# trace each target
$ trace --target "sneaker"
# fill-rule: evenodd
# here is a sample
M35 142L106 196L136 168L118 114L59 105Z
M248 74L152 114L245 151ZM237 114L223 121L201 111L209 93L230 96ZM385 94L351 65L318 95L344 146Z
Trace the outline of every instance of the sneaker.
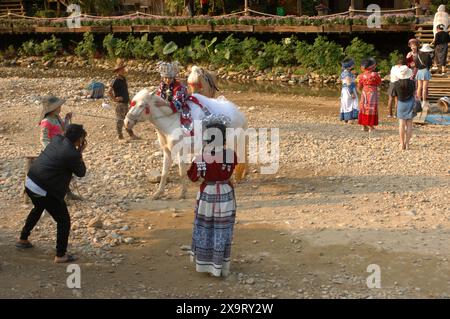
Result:
M59 257L55 256L54 261L56 263L69 263L77 260L77 258L71 255L67 254L65 256Z
M66 196L66 199L70 200L79 201L83 200L83 198L81 196L77 195L70 191L69 191Z
M134 135L130 135L130 140L141 140L142 138L133 134Z

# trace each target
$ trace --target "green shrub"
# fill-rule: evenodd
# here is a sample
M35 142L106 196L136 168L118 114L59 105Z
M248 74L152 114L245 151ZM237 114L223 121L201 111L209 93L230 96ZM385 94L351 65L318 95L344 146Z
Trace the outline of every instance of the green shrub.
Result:
M96 51L96 46L94 40L94 36L93 34L89 32L85 32L83 35L83 39L82 41L78 43L77 47L75 48L75 52L79 57L88 58L92 58L94 55Z
M167 43L164 40L162 36L157 36L153 38L153 48L152 57L153 57L160 60L165 58L164 51L164 47L165 47Z
M37 11L35 15L36 17L45 18L55 18L56 16L56 11L54 10L39 10L41 11Z
M210 62L216 66L236 64L240 64L242 60L241 41L237 39L231 34L221 43L217 44L214 49L214 54L210 58Z
M355 60L355 64L358 68L359 67L362 60L368 57L375 57L377 56L377 52L375 51L375 47L371 44L366 43L358 38L357 37L352 40L350 45L345 48L345 55L354 59Z
M397 50L394 51L389 54L389 55L388 59L381 60L378 64L378 69L380 73L381 76L389 75L391 67L397 64L400 58L404 56Z
M60 39L55 37L53 34L50 39L46 39L40 44L39 48L36 53L40 54L55 53L56 53L62 50L63 48L62 44Z
M116 48L118 39L114 37L111 33L104 37L103 44L104 49L106 49L108 58L113 59L116 57Z
M34 56L39 55L40 49L40 48L39 44L35 43L34 40L31 40L24 42L19 50L20 54L24 56Z
M136 59L150 59L152 56L153 48L151 42L148 41L148 35L147 33L140 38L136 38L132 40L133 44L131 48L131 52L133 57Z
M316 71L317 73L321 73L326 75L337 74L340 70L340 62L343 58L343 48L339 45L333 42L328 40L325 36L318 36L315 40L313 45L309 46L308 50L303 58L298 56L296 57L303 60L303 66L305 66ZM298 55L299 50L297 45L296 51ZM304 52L304 49L301 50Z

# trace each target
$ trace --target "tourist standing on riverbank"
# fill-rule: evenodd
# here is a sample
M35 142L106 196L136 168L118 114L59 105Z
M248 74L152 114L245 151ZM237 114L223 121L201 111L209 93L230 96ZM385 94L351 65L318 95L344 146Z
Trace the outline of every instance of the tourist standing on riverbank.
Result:
M124 124L124 120L129 109L129 104L130 100L127 82L125 77L126 73L126 68L124 62L119 58L114 69L114 72L116 76L111 85L109 91L109 95L115 105L116 121L116 126L118 137L121 141L123 139L123 135L122 131ZM138 138L131 129L126 129L126 130L130 137L130 139L138 139Z
M378 72L375 71L377 65L375 59L371 58L361 61L361 71L364 72L358 76L358 87L362 90L361 97L359 104L360 108L358 118L358 123L363 126L363 130L371 132L375 130L374 126L378 126L378 109L379 97L378 88L381 84L382 80Z
M442 24L444 26L444 30L447 31L449 24L449 17L448 13L446 13L445 9L446 9L444 4L443 4L438 7L438 8L436 13L434 17L433 26L433 35L435 36L437 32L439 32L438 28L437 27Z
M434 51L429 44L424 44L417 55L414 61L415 65L417 66L418 70L416 77L417 83L417 97L421 100L422 104L422 109L426 105L428 97L428 85L431 78L431 73L430 71L432 64L433 59L430 53Z
M414 81L418 70L417 67L414 62L417 56L419 51L418 49L420 45L419 39L413 38L408 41L408 45L411 49L411 51L407 54L406 58L407 62L407 65L413 72L412 78Z
M413 108L416 102L414 94L415 88L415 83L411 78L412 74L412 70L405 65L402 65L397 72L398 81L394 83L393 93L398 99L397 117L399 120L399 124L400 146L402 150L409 150L409 142L412 136L412 131L413 125L412 121L413 117Z
M354 120L358 119L358 100L355 81L355 76L352 72L355 63L353 59L347 57L342 63L342 72L340 77L342 84L341 97L340 120L346 122L347 124L350 120L350 124Z
M443 24L437 26L438 31L435 35L434 39L432 43L435 47L436 64L441 68L441 72L442 76L446 76L446 70L448 50L448 44L450 41L450 37L448 32Z
M401 66L406 65L406 59L402 57L403 58L400 58L396 65L392 66L390 73L390 82L388 90L388 105L389 113L388 117L390 118L395 117L393 110L393 105L395 105L395 109L397 109L397 100L395 95L393 95L393 89L395 84L398 79L397 75L399 70Z

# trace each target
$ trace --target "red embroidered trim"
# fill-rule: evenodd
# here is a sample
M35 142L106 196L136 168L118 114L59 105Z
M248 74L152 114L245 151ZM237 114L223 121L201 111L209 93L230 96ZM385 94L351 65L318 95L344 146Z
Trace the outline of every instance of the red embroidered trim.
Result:
M191 101L196 104L201 108L203 109L203 105L199 102L197 98L193 96L189 96L188 99L190 101Z

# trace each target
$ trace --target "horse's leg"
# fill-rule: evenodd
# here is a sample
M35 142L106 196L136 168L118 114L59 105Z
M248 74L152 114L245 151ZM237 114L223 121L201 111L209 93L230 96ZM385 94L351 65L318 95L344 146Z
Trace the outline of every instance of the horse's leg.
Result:
M248 150L248 141L249 140L245 139L245 140L244 161L237 164L235 171L235 179L236 183L238 183L245 178L246 173L248 173L248 158L247 154ZM240 138L238 136L238 144L239 142Z
M181 189L179 197L179 199L185 199L186 197L186 165L183 160L183 155L181 152L178 154L179 166L179 173L181 181Z
M172 161L170 150L164 149L163 167L162 170L160 183L158 188L156 192L154 193L153 198L155 200L160 198L164 191L169 173Z
M172 161L171 154L170 149L169 149L167 144L167 140L163 134L157 131L157 135L160 146L163 152L163 166L161 174L161 177L158 189L153 195L153 199L159 199L163 193L167 180L167 179L171 165L171 159Z

